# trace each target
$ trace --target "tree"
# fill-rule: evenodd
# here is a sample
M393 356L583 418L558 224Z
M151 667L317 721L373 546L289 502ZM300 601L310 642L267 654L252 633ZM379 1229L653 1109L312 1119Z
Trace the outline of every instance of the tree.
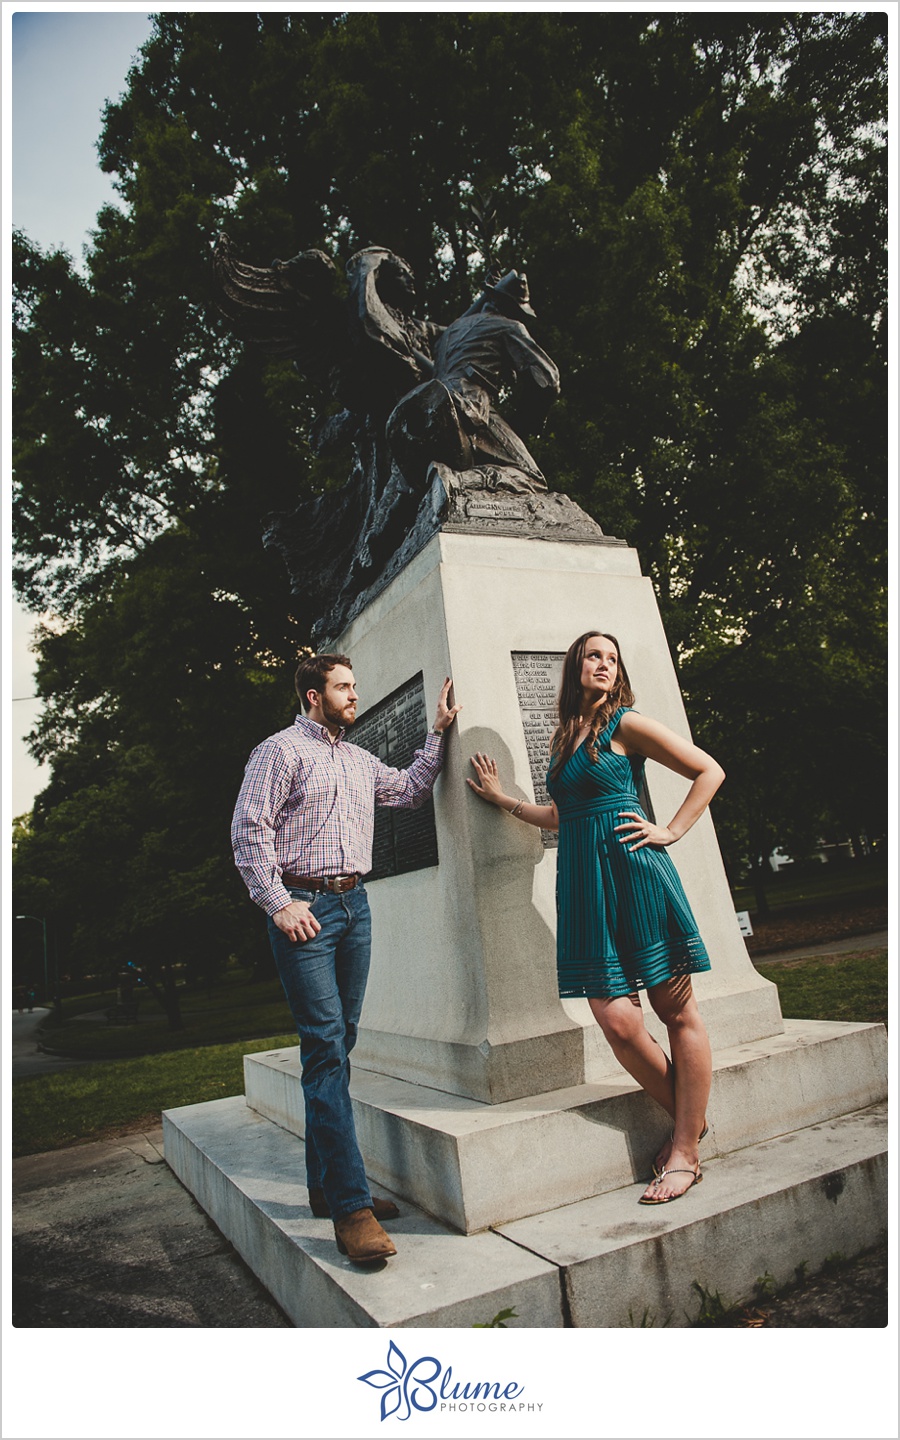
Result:
M878 13L298 13L161 13L120 101L107 108L99 149L103 167L116 176L123 208L102 210L81 278L67 257L16 238L15 358L17 584L26 603L61 617L41 635L39 685L47 706L33 743L54 768L17 867L32 877L71 854L72 947L186 956L244 933L223 843L240 766L253 742L286 719L279 674L306 639L307 616L291 621L285 580L258 543L261 515L343 481L340 463L312 455L305 436L320 397L289 365L245 352L215 315L210 248L223 228L254 264L318 245L343 262L362 244L387 244L412 262L424 311L441 322L461 312L480 285L484 260L470 202L490 194L499 217L496 256L503 267L526 265L540 318L535 333L563 371L563 395L533 451L549 480L636 548L654 581L697 738L721 757L730 778L719 804L734 862L829 823L877 827L883 733L885 286L885 23ZM115 922L84 893L77 868L92 846L112 869L153 886L152 911L116 891ZM853 762L836 785L826 728L853 739Z
M284 615L277 653L263 647L247 602L217 586L218 557L204 555L193 536L169 530L153 540L98 600L85 605L77 622L61 629L45 628L40 645L38 687L55 698L35 731L34 751L53 757L52 781L36 802L32 825L21 833L15 848L14 882L23 888L48 875L42 898L61 930L67 969L73 973L114 972L126 959L136 964L149 985L156 984L173 1024L179 1023L175 977L183 970L189 981L214 976L230 954L258 967L266 952L233 865L228 836L231 811L247 755L260 736L291 720L290 660L298 644Z

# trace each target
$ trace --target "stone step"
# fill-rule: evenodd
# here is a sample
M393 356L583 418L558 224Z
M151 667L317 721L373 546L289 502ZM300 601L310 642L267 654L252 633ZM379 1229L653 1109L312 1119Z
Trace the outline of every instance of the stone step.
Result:
M356 1068L351 1083L357 1134L370 1178L455 1228L470 1234L611 1191L649 1177L652 1158L669 1132L665 1115L621 1069L594 1083L492 1105ZM783 1033L716 1052L709 1109L710 1131L701 1148L702 1161L863 1108L886 1098L886 1031L881 1025L788 1020ZM301 1137L304 1122L297 1047L244 1056L246 1101L255 1111Z
M165 1155L170 1166L298 1327L467 1327L488 1322L502 1308L516 1309L510 1325L529 1328L689 1325L698 1315L703 1292L735 1302L752 1298L756 1278L769 1274L777 1285L789 1281L803 1263L813 1272L836 1251L850 1256L881 1239L886 1226L887 1107L880 1104L766 1140L704 1163L704 1180L681 1201L655 1208L636 1205L641 1189L634 1184L474 1235L462 1235L404 1200L400 1219L387 1224L400 1253L380 1267L356 1267L337 1253L330 1222L313 1218L306 1202L302 1141L258 1114L240 1096L163 1112Z
M572 1327L648 1325L684 1327L697 1319L703 1295L730 1305L753 1298L757 1281L769 1276L777 1288L794 1280L799 1266L814 1272L831 1256L851 1257L883 1238L887 1228L887 1103L755 1144L703 1165L703 1181L684 1199L658 1208L634 1204L642 1188L613 1192L499 1228L499 1233L560 1268Z
M488 1322L502 1309L512 1307L541 1327L560 1327L564 1324L558 1267L490 1231L469 1237L458 1234L415 1207L401 1201L402 1218L386 1225L398 1244L399 1255L379 1265L358 1267L337 1252L331 1220L315 1219L308 1207L303 1142L249 1108L243 1095L163 1112L164 1158L297 1327L467 1327Z

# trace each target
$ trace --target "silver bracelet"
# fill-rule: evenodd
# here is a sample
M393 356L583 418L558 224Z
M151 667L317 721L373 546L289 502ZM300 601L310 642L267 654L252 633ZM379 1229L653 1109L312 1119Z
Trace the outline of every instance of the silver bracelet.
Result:
M516 817L521 809L525 802L524 798L519 801L509 813L511 817Z

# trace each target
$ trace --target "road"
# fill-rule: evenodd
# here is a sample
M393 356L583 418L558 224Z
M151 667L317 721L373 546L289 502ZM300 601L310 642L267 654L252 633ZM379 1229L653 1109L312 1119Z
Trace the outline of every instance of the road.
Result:
M793 960L835 955L887 948L889 932L885 930L867 934L851 936L811 946L780 951L757 953L751 957L755 963L777 963Z
M209 1327L290 1328L290 1322L164 1161L161 1125L148 1130L18 1159L12 1165L12 1257L13 1325L32 1328Z

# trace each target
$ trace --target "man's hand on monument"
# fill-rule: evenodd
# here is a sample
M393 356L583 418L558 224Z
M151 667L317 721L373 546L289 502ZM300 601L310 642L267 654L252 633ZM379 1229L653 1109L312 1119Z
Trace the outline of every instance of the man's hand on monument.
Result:
M302 942L314 937L321 929L320 923L312 913L308 902L296 900L273 914L271 918L279 929L295 942Z
M449 701L452 680L449 676L445 681L439 696L437 712L433 727L436 732L443 732L449 728L462 707L456 703L450 706Z

